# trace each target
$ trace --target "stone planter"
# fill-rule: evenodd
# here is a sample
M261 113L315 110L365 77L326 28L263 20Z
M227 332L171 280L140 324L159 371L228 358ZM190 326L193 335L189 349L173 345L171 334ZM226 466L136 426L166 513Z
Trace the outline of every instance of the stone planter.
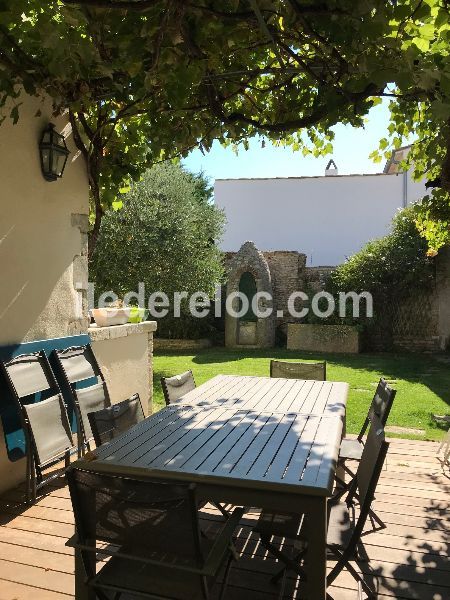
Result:
M360 334L356 327L341 325L292 324L288 324L287 337L287 350L300 350L316 352L360 353Z
M185 339L176 339L154 338L153 343L154 350L158 352L171 351L196 351L213 346L211 340L204 338L195 340Z

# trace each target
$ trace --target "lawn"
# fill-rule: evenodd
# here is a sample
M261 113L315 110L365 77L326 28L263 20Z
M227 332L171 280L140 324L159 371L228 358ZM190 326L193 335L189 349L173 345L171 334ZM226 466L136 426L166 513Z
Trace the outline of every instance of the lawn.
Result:
M327 380L345 381L350 384L347 415L347 432L357 433L365 417L379 378L383 375L397 390L397 395L387 425L424 430L424 434L418 435L404 434L400 436L421 439L439 440L444 436L444 430L438 427L432 419L431 414L450 414L450 355L387 354L366 354L352 355L299 353L280 349L261 350L231 351L224 348L212 348L192 354L167 353L163 354L154 353L154 410L161 408L164 404L160 383L160 377L174 375L192 368L197 386L218 374L269 376L269 358L293 360L327 360Z

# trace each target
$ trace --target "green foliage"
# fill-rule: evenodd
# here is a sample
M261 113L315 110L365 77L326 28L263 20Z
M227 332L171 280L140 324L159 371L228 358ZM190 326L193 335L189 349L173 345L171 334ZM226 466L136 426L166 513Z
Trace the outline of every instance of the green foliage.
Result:
M421 237L416 225L417 214L421 211L420 205L414 205L400 211L394 218L391 233L383 238L369 242L363 249L351 257L333 272L328 282L329 289L334 292L342 291L346 292L351 291L359 292L367 291L375 295L387 297L391 294L399 295L408 289L425 285L432 280L433 272L433 262L427 255L427 245L425 240Z
M94 204L94 234L98 232L103 211L117 201L117 192L154 163L175 155L183 156L196 145L207 151L215 138L225 145L247 144L250 137L263 133L276 144L285 144L302 153L321 156L332 151L333 125L339 122L362 128L368 111L384 97L391 97L391 125L373 158L379 161L413 135L418 141L411 155L417 176L440 177L439 187L450 193L450 19L447 3L440 0L337 0L321 2L258 0L257 11L245 0L197 0L194 4L170 0L49 0L1 0L0 5L0 103L15 122L20 116L19 81L29 94L44 90L55 99L55 109L69 106L75 141L86 159ZM446 219L431 205L442 204L448 213L450 201L433 195L418 222L433 251L444 243Z
M122 298L127 292L138 291L138 282L145 284L145 303L152 293L160 291L165 293L171 298L174 292L186 291L189 295L198 290L212 296L216 285L223 278L222 256L214 241L220 238L224 222L223 214L210 201L210 188L204 178L187 173L179 165L167 163L156 166L144 173L140 182L131 185L131 189L124 195L123 208L117 211L109 210L103 220L90 274L96 286L96 296L111 289ZM171 328L172 336L177 330L182 337L193 335L199 328L207 330L210 324L205 324L203 319L196 319L196 330L193 319L175 320L162 326L167 330Z

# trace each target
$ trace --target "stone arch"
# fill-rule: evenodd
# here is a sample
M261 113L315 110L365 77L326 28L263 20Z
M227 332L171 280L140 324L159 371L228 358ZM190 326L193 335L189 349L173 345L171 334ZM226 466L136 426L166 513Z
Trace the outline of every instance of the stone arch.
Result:
M242 275L246 272L251 273L255 280L257 293L264 292L269 296L271 300L260 299L258 305L259 310L273 309L273 289L271 275L268 264L264 256L251 241L247 241L241 247L230 263L229 268L228 280L226 289L227 297L234 293L239 291L239 285ZM245 322L234 316L226 313L225 318L225 343L227 347L273 347L275 338L274 313L270 317L258 318L253 322ZM232 303L232 307L236 312L239 308L239 300L236 296Z

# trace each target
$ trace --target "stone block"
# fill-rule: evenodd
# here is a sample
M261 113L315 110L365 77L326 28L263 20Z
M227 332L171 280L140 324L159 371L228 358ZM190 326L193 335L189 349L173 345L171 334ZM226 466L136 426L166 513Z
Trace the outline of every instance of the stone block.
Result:
M299 350L317 352L359 353L360 349L360 336L359 332L356 328L351 326L337 325L294 324L293 324L288 324L287 345L287 350Z

